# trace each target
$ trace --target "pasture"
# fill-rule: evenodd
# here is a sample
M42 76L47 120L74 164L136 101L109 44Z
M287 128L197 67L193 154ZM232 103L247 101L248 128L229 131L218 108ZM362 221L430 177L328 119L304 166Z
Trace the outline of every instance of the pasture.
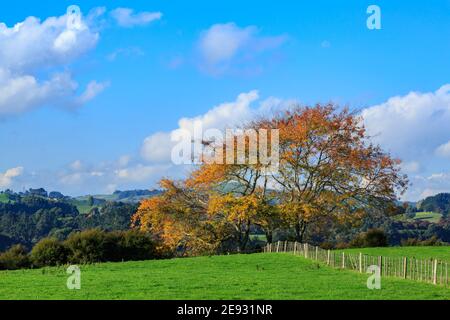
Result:
M58 267L28 270L0 271L0 299L302 299L331 299L335 300L348 299L389 299L450 299L450 289L409 280L383 277L381 290L369 290L366 285L368 275L346 270L334 269L310 260L287 253L233 255L116 263L105 263L81 266L81 290L70 290L66 288L67 273L65 267Z

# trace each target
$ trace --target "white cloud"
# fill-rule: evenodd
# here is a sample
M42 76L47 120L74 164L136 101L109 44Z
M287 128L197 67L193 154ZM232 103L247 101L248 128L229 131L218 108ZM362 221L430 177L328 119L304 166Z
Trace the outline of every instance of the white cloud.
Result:
M59 17L50 17L42 22L37 17L28 17L22 22L16 24L12 27L7 27L4 23L0 23L0 66L14 72L30 72L43 67L56 66L73 61L73 60L96 46L100 34L91 31L82 19L80 26L75 28L68 27L67 14Z
M446 191L450 193L450 173L448 173L448 161L440 157L450 157L450 84L446 84L434 92L411 92L403 96L392 97L384 103L367 108L362 111L362 116L366 127L373 140L404 162L402 169L409 174L412 185L405 195L405 199L412 200L418 200L426 196Z
M435 195L439 193L448 193L450 190L450 173L440 172L442 173L435 173L425 176L412 176L413 187L411 191L410 190L411 195L414 195L416 200L423 199L427 197Z
M123 27L127 27L140 26L148 24L153 21L161 19L163 13L159 12L146 12L134 13L133 9L127 8L117 8L110 12L111 16L115 19L118 24Z
M221 130L227 128L232 128L249 120L255 115L257 111L251 108L251 104L259 98L257 90L240 94L234 102L224 103L214 107L202 115L191 118L183 118L178 121L178 128L168 132L159 132L151 135L145 139L141 148L141 154L144 159L150 162L169 162L171 158L171 151L176 142L173 139L177 134L185 132L190 132L193 136L194 124L199 123L201 124L203 131L210 129L217 129Z
M409 162L403 162L401 163L401 167L403 171L409 174L412 173L416 173L420 171L422 167L421 166L419 162L415 161L411 161Z
M446 157L450 157L450 141L446 142L448 143L443 144L436 148L436 154L440 156Z
M85 90L79 97L78 102L81 104L87 103L89 101L93 99L99 94L107 87L109 86L109 82L102 82L100 83L94 80L94 81L89 82Z
M255 27L240 28L233 23L229 23L227 24L216 24L209 28L203 35L200 41L201 50L207 62L213 64L225 61L230 59L236 55L237 51L245 45L256 31Z
M99 38L99 34L91 30L85 20L81 19L79 23L70 25L67 14L57 17L50 17L42 21L35 17L29 17L11 27L7 27L4 23L0 23L0 117L18 114L43 105L49 105L71 107L78 106L93 98L105 86L93 80L81 96L77 96L78 83L72 79L70 73L66 71L67 65L95 47ZM53 74L48 74L48 70L53 70Z
M149 181L150 186L150 181L154 182L155 177L159 177L162 173L167 171L171 167L169 164L165 165L152 165L154 166L146 165L139 164L135 166L117 170L115 173L118 178L133 182L138 182Z
M118 160L117 163L119 167L123 167L127 166L130 162L131 160L131 156L129 155L125 155L121 156Z
M427 154L434 153L435 148L450 140L450 83L443 86L435 92L426 93L412 92L404 96L398 96L388 99L385 103L364 109L362 112L363 119L369 134L372 135L374 140L401 157L409 160Z
M157 132L145 138L141 148L141 153L142 157L148 161L157 163L162 162L166 162L170 161L170 151L173 145L170 133L162 132Z
M24 168L22 167L17 167L6 170L4 173L0 173L0 188L5 188L10 187L13 182L14 178L21 176L23 174Z
M214 73L221 73L229 69L236 58L238 57L249 62L254 55L278 47L286 41L286 36L265 37L259 36L259 32L258 28L254 26L250 26L242 28L233 23L227 23L225 24L217 24L213 25L202 33L198 45L199 51L203 61L204 67L207 71Z
M127 190L125 189L148 188L157 187L157 182L165 175L173 177L181 177L181 170L173 167L171 163L151 164L144 164L128 155L124 155L113 161L108 161L97 164L91 164L78 160L74 161L64 169L58 172L41 172L33 176L26 176L27 183L22 185L22 187L45 187L49 189L54 189L70 195L82 195L90 193L109 193L118 189Z
M82 169L83 168L83 164L81 160L77 160L75 161L70 164L70 168L75 171L78 171Z

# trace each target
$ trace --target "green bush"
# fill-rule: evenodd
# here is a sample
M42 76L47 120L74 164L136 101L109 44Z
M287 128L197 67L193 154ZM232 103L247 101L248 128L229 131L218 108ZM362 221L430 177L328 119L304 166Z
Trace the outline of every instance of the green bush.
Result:
M136 230L105 232L97 229L93 229L71 234L65 242L65 244L70 251L68 262L75 263L90 263L106 261L118 261L141 260L155 258L156 252L154 243L150 235Z
M68 263L76 263L81 264L110 261L119 261L142 260L151 259L157 256L155 243L149 234L136 230L107 232L97 229L93 229L80 232L72 233L63 243L55 238L45 238L38 242L33 248L29 256L25 247L21 245L16 245L7 251L0 254L0 269L14 269L27 268L32 265L38 267L61 265Z
M0 254L0 269L7 270L12 270L24 268L27 268L31 266L29 257L27 253L27 249L22 245L18 244L13 246L5 252Z
M70 234L68 238L64 243L69 250L68 262L73 263L81 263L79 264L107 261L106 257L107 239L106 233L104 231L97 229L92 229L84 231Z
M31 260L34 266L38 267L49 266L61 265L67 263L67 259L69 254L68 248L61 242L54 238L44 238L36 244L33 248L31 252Z
M429 239L425 240L421 240L414 238L410 238L401 241L401 245L404 246L443 246L448 245L444 242L443 242L435 236L434 236Z
M379 229L371 229L366 232L358 235L349 243L349 247L359 248L364 247L384 247L388 246L388 240L387 236L383 230Z
M156 249L155 244L152 238L149 234L136 230L130 230L121 232L118 245L120 254L122 259L126 261L129 260L144 260L156 257Z
M331 242L325 241L320 244L320 248L326 250L330 250L335 248L335 245Z
M384 247L388 246L388 240L387 236L383 230L379 229L369 229L365 234L365 246L368 247Z

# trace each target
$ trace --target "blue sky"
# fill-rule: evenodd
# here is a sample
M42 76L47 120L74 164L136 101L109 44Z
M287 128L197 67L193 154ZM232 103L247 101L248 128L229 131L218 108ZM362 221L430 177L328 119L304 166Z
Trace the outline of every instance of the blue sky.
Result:
M450 82L450 0L437 0L430 3L419 1L167 1L57 1L17 1L0 3L0 21L6 25L0 29L0 98L0 189L38 187L60 190L69 194L100 193L129 188L152 188L161 176L182 175L186 168L172 168L165 154L167 134L179 127L179 119L209 116L215 125L223 121L220 110L226 110L233 118L244 120L242 113L258 110L267 105L274 109L295 100L304 104L333 101L362 111L367 119L368 129L382 146L405 161L404 167L413 184L405 198L415 200L427 195L450 190L449 144L450 136L450 89L443 86ZM83 13L82 27L72 42L59 36L66 30L62 21L50 26L43 24L48 17L64 17L67 6L77 4ZM366 8L373 3L381 8L382 30L368 30ZM31 16L40 18L17 31L13 27ZM55 41L62 41L67 47L55 48Z

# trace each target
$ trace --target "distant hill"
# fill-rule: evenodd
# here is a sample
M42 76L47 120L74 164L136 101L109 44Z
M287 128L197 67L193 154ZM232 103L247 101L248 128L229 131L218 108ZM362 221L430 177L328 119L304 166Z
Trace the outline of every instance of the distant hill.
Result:
M131 217L136 211L141 200L160 194L160 190L142 190L116 191L112 194L106 195L88 195L74 198L55 191L48 192L42 188L18 192L10 190L0 191L0 253L13 244L20 243L30 247L44 237L55 237L59 239L64 239L72 232L92 228L100 228L108 231L129 229Z
M94 201L98 200L103 201L114 201L128 203L137 203L144 199L161 194L161 190L134 190L122 191L118 190L111 194L89 195L74 198L80 201L88 201L89 197L93 197Z
M418 208L420 211L427 212L434 212L439 213L445 216L449 214L450 210L450 193L441 193L434 196L427 197L418 204Z

